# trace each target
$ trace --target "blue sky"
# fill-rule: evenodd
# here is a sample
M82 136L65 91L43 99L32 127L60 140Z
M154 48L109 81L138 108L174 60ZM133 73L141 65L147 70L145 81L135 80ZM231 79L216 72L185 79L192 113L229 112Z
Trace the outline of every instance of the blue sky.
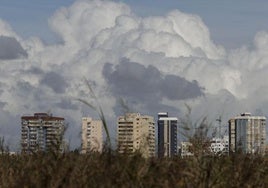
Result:
M20 35L24 37L37 36L47 41L51 42L55 39L55 35L50 30L48 26L48 20L53 14L56 10L63 6L68 6L74 2L73 0L27 0L19 1L21 0L0 0L0 18L8 22L16 32Z
M223 45L228 48L239 47L244 44L248 45L256 33L261 30L268 30L267 18L268 14L268 1L262 0L253 1L247 0L239 0L235 1L227 0L223 1L207 0L203 1L193 0L164 0L119 0L116 2L124 2L130 6L133 12L139 16L147 16L164 15L171 10L178 9L183 12L195 14L200 16L208 27L211 33L211 36L215 43ZM48 28L48 20L56 10L63 6L68 6L74 2L74 0L22 0L0 0L0 18L8 22L17 33L23 37L38 36L45 42L52 43L57 40L55 34Z

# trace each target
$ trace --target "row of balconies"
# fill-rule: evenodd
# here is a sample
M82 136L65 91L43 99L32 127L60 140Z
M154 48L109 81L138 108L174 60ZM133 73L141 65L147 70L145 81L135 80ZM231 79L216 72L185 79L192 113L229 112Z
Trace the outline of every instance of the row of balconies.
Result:
M118 132L133 132L133 129L119 129Z
M118 126L119 130L121 128L125 129L128 128L133 128L133 126L131 125L120 125Z
M128 136L132 136L134 134L130 133L119 133L118 136L121 137Z

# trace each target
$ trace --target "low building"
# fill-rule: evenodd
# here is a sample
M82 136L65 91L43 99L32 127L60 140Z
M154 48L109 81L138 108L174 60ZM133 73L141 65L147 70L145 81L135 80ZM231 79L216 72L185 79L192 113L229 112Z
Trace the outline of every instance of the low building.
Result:
M182 158L189 157L193 156L194 155L191 151L192 143L188 142L181 142L180 147L181 152L180 153Z
M228 154L229 150L229 137L227 136L222 137L224 138L212 138L210 148L211 153L217 155Z

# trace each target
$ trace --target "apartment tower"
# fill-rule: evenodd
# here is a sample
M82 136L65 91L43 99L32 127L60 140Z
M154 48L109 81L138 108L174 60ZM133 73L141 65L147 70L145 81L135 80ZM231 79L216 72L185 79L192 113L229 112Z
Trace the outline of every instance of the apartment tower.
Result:
M244 113L239 116L232 118L228 121L229 125L229 152L235 152L240 151L244 153L256 153L263 154L265 153L266 135L266 118L262 116L253 116L252 117L250 113Z
M100 152L102 152L103 146L103 125L101 120L94 120L90 117L83 117L82 120L82 148L81 153L87 153L91 151Z
M65 125L64 122L64 118L60 117L54 117L51 115L46 114L48 113L35 113L34 116L22 116L21 119L21 151L24 153L29 153L38 151L61 150L63 150L63 137Z
M139 113L127 113L123 116L119 116L117 120L117 127L118 149L120 153L132 153L136 151L139 151L145 157L151 157L155 156L155 126L154 119L152 116L142 115Z
M177 155L177 127L178 119L175 117L168 117L168 113L166 112L161 112L159 113L158 114L158 157L171 157Z

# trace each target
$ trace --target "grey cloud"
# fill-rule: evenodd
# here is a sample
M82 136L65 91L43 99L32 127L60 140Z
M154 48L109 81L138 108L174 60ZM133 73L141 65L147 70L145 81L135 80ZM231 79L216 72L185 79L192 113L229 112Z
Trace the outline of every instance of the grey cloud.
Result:
M0 100L0 108L3 108L6 104L6 102L1 102Z
M126 96L123 100L125 104L123 105L121 103L120 99L117 99L116 105L113 108L114 111L117 116L124 114L126 112L138 112L144 114L148 114L149 112L149 115L156 116L159 111L163 111L178 115L180 112L180 110L171 106L170 106L163 104L162 104L158 101L147 101L145 102L140 106L138 102L132 100L127 97ZM124 108L124 105L127 106L127 108Z
M45 72L43 70L37 67L32 67L28 70L24 72L37 75L43 74Z
M0 59L4 60L8 60L15 59L22 57L26 57L28 56L27 52L23 49L21 45L14 37L0 36Z
M46 73L39 83L45 85L49 87L56 93L64 93L67 87L68 87L68 83L65 81L64 77L59 74L55 72L48 72L50 73Z
M5 142L4 144L8 146L11 151L18 151L20 148L20 126L19 128L20 122L20 116L16 114L7 112L0 107L0 117L1 121L0 132L0 136L2 139L3 137Z
M129 63L123 62L116 66L114 72L112 69L112 65L108 64L104 65L103 70L103 74L107 81L109 85L112 92L118 95L123 96L128 96L137 98L141 100L145 100L153 95L156 97L158 93L155 92L157 85L157 81L159 72L152 66L149 66L147 70L143 65L136 63Z
M172 100L176 100L177 99L182 100L191 98L195 98L199 96L203 95L202 88L200 88L197 81L195 80L191 82L188 81L181 77L173 75L166 75L164 79L162 80L161 89L163 93L165 93L168 98Z
M123 59L120 64L115 66L114 71L111 64L105 64L103 68L103 74L112 92L118 96L135 98L142 102L153 100L155 101L160 100L164 97L173 100L181 100L193 98L203 95L202 87L201 89L196 81L190 82L179 76L175 75L165 75L161 74L159 70L150 64L147 68L139 63L131 62L130 63L127 59Z
M19 91L19 93L18 94L22 97L26 97L32 93L35 89L29 82L23 81L19 81L16 83L16 87L12 89Z
M10 91L9 92L13 93L21 99L19 100L23 100L26 101L32 97L32 95L37 96L39 97L42 92L40 92L38 88L36 88L30 84L30 83L26 81L21 80L16 83L16 87L12 87ZM36 101L34 97L34 99L32 99L31 104L26 102L22 103L23 108L26 109L30 109L32 103L33 105Z
M64 109L77 110L78 108L78 106L72 103L72 101L67 99L63 99L55 105L58 107Z

